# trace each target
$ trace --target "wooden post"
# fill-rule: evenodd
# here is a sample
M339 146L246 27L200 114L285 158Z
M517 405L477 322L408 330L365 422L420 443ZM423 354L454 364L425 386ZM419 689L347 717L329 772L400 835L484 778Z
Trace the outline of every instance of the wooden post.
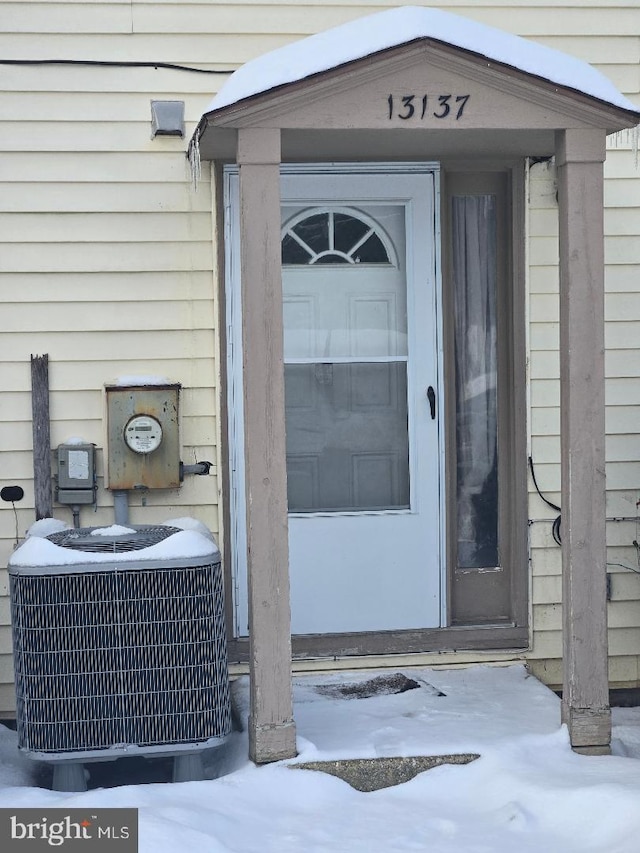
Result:
M52 491L50 434L49 400L48 354L40 356L31 355L32 415L33 449L34 491L35 512L36 520L52 516Z
M280 132L274 129L241 129L238 133L241 257L244 435L246 470L246 494L250 661L250 757L259 764L294 756L296 752L291 683L291 653L285 436L280 205Z
M609 752L611 732L608 686L607 606L606 593L604 339L603 163L606 152L605 130L580 130L559 131L556 146L559 192L560 255L560 356L561 392L563 627L563 719L568 725L572 746L579 751L600 754Z

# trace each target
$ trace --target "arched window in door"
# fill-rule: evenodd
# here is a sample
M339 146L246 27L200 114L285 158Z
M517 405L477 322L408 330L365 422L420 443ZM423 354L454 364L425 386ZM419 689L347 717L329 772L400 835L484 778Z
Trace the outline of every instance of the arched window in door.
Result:
M396 265L395 254L391 242L375 221L362 212L348 208L315 208L298 214L284 226L282 242L282 264L290 266L303 266L321 264L355 265L359 264Z

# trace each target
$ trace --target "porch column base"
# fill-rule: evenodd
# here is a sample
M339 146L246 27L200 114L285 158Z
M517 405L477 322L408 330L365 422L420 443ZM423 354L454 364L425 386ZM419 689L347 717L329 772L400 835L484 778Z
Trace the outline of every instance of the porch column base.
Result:
M597 756L602 756L611 755L611 746L594 746L592 747L572 747L573 751L578 754L584 755Z
M573 750L582 754L601 755L610 753L611 729L611 713L609 708L594 709L569 707L563 700L562 709L562 721L568 725L571 745Z
M297 753L296 744L296 729L294 721L270 725L256 725L250 718L249 725L249 753L251 760L258 764L264 764L295 757Z

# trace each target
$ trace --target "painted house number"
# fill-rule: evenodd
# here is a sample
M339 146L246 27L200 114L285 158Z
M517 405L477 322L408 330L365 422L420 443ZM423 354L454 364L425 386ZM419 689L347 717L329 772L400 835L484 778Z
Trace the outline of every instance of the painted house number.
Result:
M428 114L438 119L450 119L459 120L462 116L471 94L457 95L448 94L434 95L425 94L421 96L413 94L398 96L391 94L387 98L389 119L398 118L402 120L423 120Z

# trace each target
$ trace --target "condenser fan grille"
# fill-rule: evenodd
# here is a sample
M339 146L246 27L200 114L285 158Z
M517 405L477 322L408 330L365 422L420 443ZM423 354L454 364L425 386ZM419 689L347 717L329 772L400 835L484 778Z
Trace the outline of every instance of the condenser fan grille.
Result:
M179 528L164 525L154 526L149 525L117 534L111 534L96 533L94 528L82 528L57 532L49 535L47 539L57 545L68 549L90 553L120 553L141 550L156 544L176 533L180 532Z
M196 744L226 738L231 728L223 585L220 561L200 565L170 565L160 568L145 567L141 560L103 569L94 564L91 571L46 569L40 575L10 570L19 745L22 749L50 760L88 753L120 754L132 745L143 749Z

